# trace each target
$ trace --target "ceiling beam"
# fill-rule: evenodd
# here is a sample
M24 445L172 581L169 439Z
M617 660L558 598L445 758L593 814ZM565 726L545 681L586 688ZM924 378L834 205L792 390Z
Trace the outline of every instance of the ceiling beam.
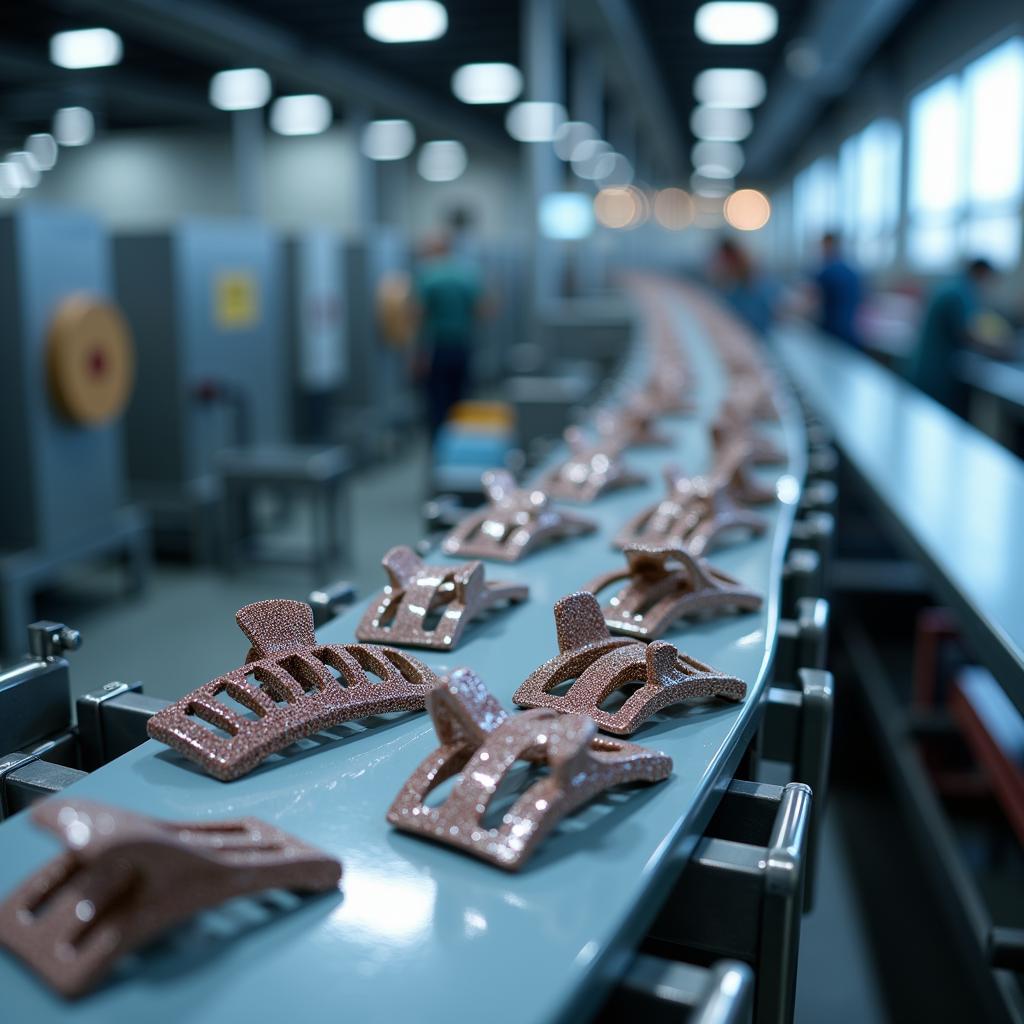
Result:
M102 18L104 22L164 47L227 67L258 65L287 86L321 92L340 105L355 103L368 106L372 111L403 115L425 126L507 154L514 145L501 129L454 100L441 99L332 52L328 52L269 21L211 0L58 0L62 8Z

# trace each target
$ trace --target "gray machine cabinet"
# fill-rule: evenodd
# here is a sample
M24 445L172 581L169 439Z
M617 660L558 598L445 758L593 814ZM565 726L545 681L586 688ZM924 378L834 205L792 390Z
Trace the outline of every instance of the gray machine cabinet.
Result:
M218 494L214 471L217 452L224 446L249 443L276 443L285 440L288 393L288 367L283 305L283 261L280 243L270 230L256 222L188 220L165 232L117 237L114 243L118 294L136 336L139 350L138 386L128 413L127 446L129 473L133 489L149 506L162 539L170 531L206 535Z
M117 549L133 551L140 574L145 545L143 520L133 509L126 508L121 421L91 427L69 421L55 406L48 387L45 349L50 321L60 302L71 294L83 292L110 301L114 295L110 239L100 222L89 214L62 207L27 202L10 215L0 218L0 423L0 469L7 491L0 508L0 603L3 609L2 642L7 654L22 650L33 590L68 562Z

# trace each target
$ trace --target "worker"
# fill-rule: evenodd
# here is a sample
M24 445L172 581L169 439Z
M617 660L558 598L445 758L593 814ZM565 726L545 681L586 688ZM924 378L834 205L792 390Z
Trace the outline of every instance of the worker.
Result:
M464 397L469 385L470 362L477 321L482 311L484 289L481 275L473 262L453 252L451 233L445 233L430 240L421 251L421 263L414 282L414 293L419 315L420 326L416 359L416 374L424 389L429 433L432 442L454 405Z
M763 334L769 330L775 318L776 295L770 284L758 271L748 253L733 239L726 237L719 242L711 268L711 277L725 301L739 317L758 333Z
M952 408L957 404L958 392L955 361L958 350L974 342L973 323L977 315L983 291L996 276L992 264L984 258L976 258L967 263L961 273L935 290L927 305L917 343L910 359L907 375L911 382L936 400Z
M821 241L821 265L814 278L818 292L818 324L823 331L856 347L861 345L857 320L863 293L861 277L843 256L839 234L830 231L824 234Z

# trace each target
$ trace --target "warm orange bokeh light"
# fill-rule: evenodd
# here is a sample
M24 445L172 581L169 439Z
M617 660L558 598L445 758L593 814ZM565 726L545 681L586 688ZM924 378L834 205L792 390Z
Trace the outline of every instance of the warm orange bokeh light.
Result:
M662 227L671 230L683 230L693 222L695 212L693 199L685 190L672 187L660 190L657 194L654 201L654 214L657 221Z
M753 189L741 189L731 194L726 200L724 206L724 215L727 222L735 229L745 231L758 230L766 225L771 215L771 207L768 198L762 193Z
M599 223L606 227L618 229L633 227L640 222L644 215L641 199L636 189L630 186L615 186L601 189L594 198L594 214Z

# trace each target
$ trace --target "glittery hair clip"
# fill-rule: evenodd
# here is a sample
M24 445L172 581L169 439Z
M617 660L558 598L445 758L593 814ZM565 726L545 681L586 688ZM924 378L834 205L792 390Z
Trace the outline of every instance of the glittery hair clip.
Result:
M591 520L553 507L547 495L538 488L517 488L511 474L502 469L484 473L483 484L490 504L464 518L448 535L442 545L446 554L511 562L517 561L533 550L550 543L591 533L597 529L597 524Z
M611 491L644 484L647 478L627 468L620 459L621 444L601 437L591 443L580 428L569 428L564 432L571 453L562 463L544 475L540 487L556 499L584 503L588 503Z
M252 645L244 665L205 684L155 714L147 723L148 734L194 761L212 776L226 782L246 774L271 755L308 736L351 720L394 711L423 709L427 690L438 678L419 661L395 649L358 644L317 644L310 606L297 601L269 600L245 606L235 618Z
M730 498L746 504L765 504L773 501L776 496L775 484L762 484L753 474L752 470L756 460L753 448L750 443L741 438L734 438L727 444L717 450L714 467L711 472L714 486L726 490Z
M726 537L742 530L761 536L768 527L763 517L737 503L731 492L728 479L719 477L687 477L675 467L669 466L663 470L668 494L665 498L643 510L628 521L615 537L614 545L621 548L640 545L656 547L669 545L682 546L698 558Z
M165 822L94 802L55 797L38 805L32 812L33 823L55 834L67 849L19 885L0 906L0 944L15 954L61 995L74 999L94 987L107 975L116 961L179 922L227 900L269 889L321 892L336 888L343 869L338 861L270 825L253 818L214 822Z
M521 602L527 599L529 591L527 585L502 581L486 581L484 567L479 561L472 561L453 566L427 566L410 547L398 546L389 550L381 561L391 581L378 596L371 601L356 630L359 640L399 644L442 650L454 650L468 623L496 605Z
M671 774L671 758L629 743L597 736L593 720L581 715L563 715L540 708L510 717L474 674L462 668L432 690L427 702L441 746L422 762L406 782L388 812L388 821L402 830L450 845L508 870L518 870L557 823L574 809L612 786L628 783L661 781ZM532 784L492 827L485 823L489 805L517 760L549 768L549 773ZM427 806L426 799L433 790L457 773L458 777L447 799L435 806Z
M785 463L787 459L786 453L770 438L758 433L752 423L736 417L723 405L711 427L712 446L716 452L725 450L738 443L749 447L751 462L756 465L775 465Z
M736 579L705 561L697 559L679 545L632 545L625 548L626 567L603 573L582 588L601 599L601 593L614 584L625 581L601 608L605 623L612 632L648 640L659 638L676 620L686 617L756 610L763 603L760 595L746 588Z
M513 695L519 706L588 715L601 730L619 735L631 735L642 723L666 707L692 698L719 697L735 702L744 699L746 684L678 651L673 645L658 640L648 645L634 639L612 639L594 594L581 592L560 599L554 606L559 654L535 670ZM601 706L615 691L635 682L643 684L632 692L615 712ZM570 680L574 680L566 691L556 695L552 690Z
M633 447L665 447L672 443L671 438L656 427L657 410L651 407L647 401L640 397L635 397L624 405L599 411L595 419L595 425L600 435L607 438L621 450Z

